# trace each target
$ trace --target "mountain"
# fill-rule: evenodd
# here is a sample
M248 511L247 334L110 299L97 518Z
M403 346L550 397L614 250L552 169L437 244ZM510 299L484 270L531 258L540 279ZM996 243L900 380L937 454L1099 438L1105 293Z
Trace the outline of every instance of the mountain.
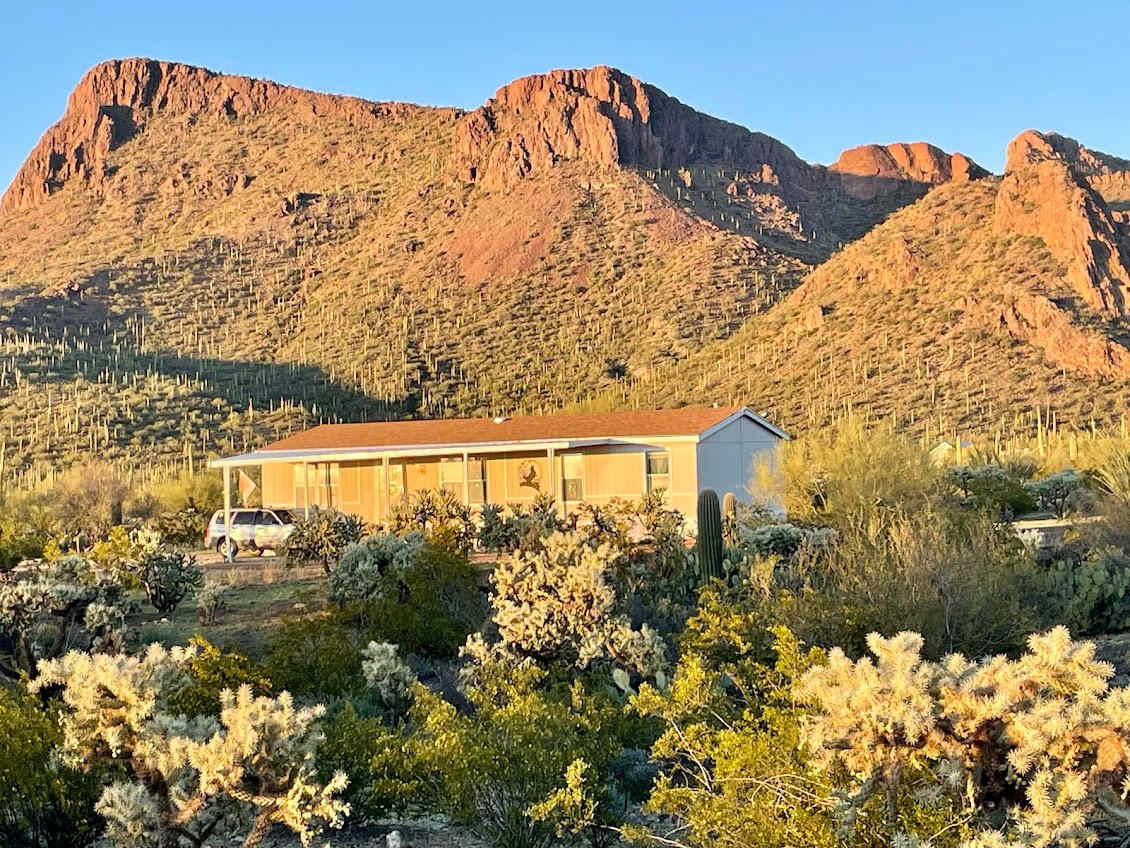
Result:
M1056 401L1077 412L1073 398L1093 395L1095 411L1113 410L1123 388L1126 162L1037 133L998 179L965 157L922 143L853 147L830 167L807 163L776 139L700 113L649 84L609 67L554 71L513 81L473 111L370 102L144 58L97 65L78 84L60 121L44 134L0 202L0 474L25 482L94 453L156 473L185 458L248 447L319 420L533 411L571 406L731 400L748 403L795 429L815 422L843 401L889 407L909 425L936 416L973 426L1033 404L1031 389L1047 376L1071 373ZM1003 394L961 405L951 398L952 367L934 361L967 337ZM829 360L833 369L929 372L906 383L820 385ZM898 337L929 354L892 354Z

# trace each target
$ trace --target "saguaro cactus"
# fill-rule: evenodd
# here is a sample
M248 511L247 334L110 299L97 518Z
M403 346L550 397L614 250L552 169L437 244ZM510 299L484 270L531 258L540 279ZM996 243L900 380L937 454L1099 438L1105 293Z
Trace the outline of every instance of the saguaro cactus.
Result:
M723 546L721 512L718 496L714 490L707 489L700 492L697 506L698 532L696 545L698 562L703 578L708 580L722 577Z

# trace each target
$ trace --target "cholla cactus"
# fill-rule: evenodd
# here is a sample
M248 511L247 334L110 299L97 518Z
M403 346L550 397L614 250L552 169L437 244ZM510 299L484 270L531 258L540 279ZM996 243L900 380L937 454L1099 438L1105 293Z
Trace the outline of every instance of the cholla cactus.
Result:
M324 785L317 781L313 756L322 737L314 722L325 712L323 707L296 709L287 692L275 698L255 697L249 686L221 692L220 720L207 716L190 719L168 712L168 697L189 682L183 667L195 649L151 647L140 657L70 653L61 659L42 663L32 691L62 685L63 755L71 765L86 768L111 760L129 765L135 778L133 782L113 784L105 789L97 807L108 820L108 835L123 848L142 845L175 846L181 833L199 844L216 828L227 805L243 806L255 819L243 845L255 846L274 822L288 825L307 844L320 820L339 827L349 806L334 797L348 782L341 772Z
M368 685L377 691L383 703L389 707L401 707L408 702L412 685L416 682L416 676L408 665L399 658L396 645L371 641L363 651L362 671Z
M817 763L829 768L845 767L857 783L842 812L849 825L869 798L885 793L888 831L897 832L897 811L904 770L927 765L955 797L963 797L973 813L1009 799L1008 785L1023 790L1027 802L1014 811L1015 824L1010 834L982 834L970 844L985 848L1004 846L1088 845L1095 837L1088 820L1103 813L1125 823L1130 814L1115 798L1130 789L1126 776L1130 760L1130 690L1107 688L1114 669L1095 659L1092 643L1073 643L1065 627L1029 639L1029 651L1014 662L999 656L973 663L956 654L934 663L921 660L922 638L907 632L888 639L872 634L867 643L875 657L852 662L839 649L830 652L828 664L808 671L797 693L817 709L807 728L806 741Z
M224 610L227 604L225 596L230 588L228 584L208 580L196 593L196 606L199 623L206 625L214 625L220 612Z
M78 647L104 651L121 650L129 640L130 632L126 625L126 617L137 608L127 597L119 574L98 567L79 556L69 556L55 561L37 562L0 576L0 636L13 647L10 657L0 654L0 674L15 678L22 672L33 673L38 660L59 657L66 649Z
M633 629L627 617L617 612L618 600L606 574L624 557L622 551L608 544L591 545L580 533L555 533L545 538L541 551L519 551L498 564L492 577L495 587L494 620L499 630L501 649L513 655L547 661L564 659L583 669L602 659L650 678L665 667L665 647L660 637L649 628Z
M410 532L401 537L390 534L371 535L347 547L338 565L330 572L330 599L339 604L393 597L399 592L404 576L412 566L416 556L426 542L421 532Z

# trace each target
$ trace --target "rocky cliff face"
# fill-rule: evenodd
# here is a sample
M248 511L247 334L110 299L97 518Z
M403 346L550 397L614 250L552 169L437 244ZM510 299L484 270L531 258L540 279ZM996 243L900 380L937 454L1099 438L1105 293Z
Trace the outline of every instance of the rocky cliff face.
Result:
M1008 149L1006 172L997 196L993 227L999 232L1012 232L1041 238L1066 267L1068 280L1087 303L1111 317L1125 317L1130 309L1130 252L1125 224L1113 214L1103 196L1091 186L1087 176L1098 167L1099 159L1073 140L1056 135L1026 131L1011 142Z
M1048 298L1037 294L1017 292L1002 303L986 304L970 309L971 314L979 315L993 325L1008 332L1014 338L1029 343L1042 350L1050 361L1073 372L1122 380L1130 375L1130 350L1118 342L1100 334L1075 325L1068 314Z
M899 183L907 181L935 185L951 181L963 182L988 176L988 172L960 152L951 154L924 142L910 143L895 143L884 146L870 144L845 150L829 170L841 175L844 187L853 196L867 198L895 190Z
M611 67L602 66L583 70L561 70L519 79L499 89L491 100L465 117L456 136L453 162L459 176L488 188L506 187L535 170L544 170L563 160L578 159L602 166L626 165L653 168L721 162L752 170L768 166L782 181L809 176L811 167L783 144L770 137L697 112L658 89Z
M190 117L208 114L237 118L283 108L302 121L331 117L364 124L420 108L406 104L379 104L351 97L323 94L261 80L215 73L206 69L182 64L140 58L108 61L91 68L71 94L63 117L42 136L0 202L0 213L33 206L74 178L97 189L105 174L106 154L134 136L154 112Z

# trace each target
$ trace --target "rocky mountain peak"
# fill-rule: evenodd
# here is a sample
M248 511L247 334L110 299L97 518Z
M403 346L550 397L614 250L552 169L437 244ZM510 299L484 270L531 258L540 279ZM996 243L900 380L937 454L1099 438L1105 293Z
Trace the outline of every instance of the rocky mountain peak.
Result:
M768 136L698 112L651 85L611 67L599 66L587 69L562 70L521 78L499 89L493 98L464 118L458 130L453 157L456 171L463 179L490 188L506 187L532 172L547 169L562 161L577 159L604 166L620 165L659 168L720 162L752 169L767 165L784 181L811 168L785 145Z
M105 175L106 155L133 137L153 113L189 116L212 115L235 119L275 109L287 109L298 121L330 116L363 123L421 108L399 103L379 104L352 97L325 94L247 77L222 74L191 65L141 58L104 61L87 72L70 94L64 116L43 135L0 201L0 214L35 205L73 179L97 188Z
M1074 140L1060 135L1029 130L1020 134L1008 146L1006 172L997 196L994 220L995 229L1039 237L1068 268L1068 279L1086 303L1109 316L1120 317L1130 314L1130 231L1088 179L1114 175L1110 169L1121 160L1087 150Z

